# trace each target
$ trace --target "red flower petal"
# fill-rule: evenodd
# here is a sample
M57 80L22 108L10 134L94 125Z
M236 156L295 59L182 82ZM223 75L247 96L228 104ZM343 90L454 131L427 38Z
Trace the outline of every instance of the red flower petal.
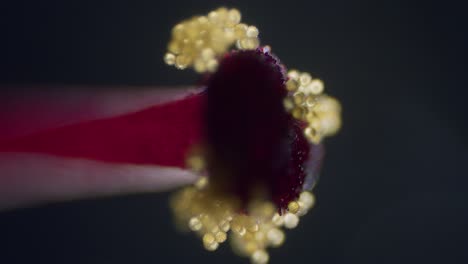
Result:
M159 89L90 90L46 91L40 94L29 93L22 95L17 92L2 98L0 121L0 208L31 204L41 201L66 199L115 193L165 189L175 185L184 184L195 180L196 176L190 172L175 167L183 168L186 154L191 145L200 140L201 120L201 106L203 99L199 90L190 89L166 90Z
M31 99L31 104L25 106L21 105L21 111L13 111L9 108L9 115L4 115L0 121L4 121L2 127L8 128L1 133L0 142L0 151L7 152L29 152L50 154L59 156L81 158L111 162L141 164L148 164L184 167L186 152L190 146L200 140L201 120L201 113L203 97L199 94L185 94L184 98L168 102L157 96L159 91L152 91L153 98L149 97L143 93L134 96L127 102L124 94L103 98L98 94L92 100L80 99L71 106L65 106L68 101L57 97L58 102L51 104L43 100L36 102ZM167 96L167 91L163 91L163 96ZM64 123L68 124L59 126Z

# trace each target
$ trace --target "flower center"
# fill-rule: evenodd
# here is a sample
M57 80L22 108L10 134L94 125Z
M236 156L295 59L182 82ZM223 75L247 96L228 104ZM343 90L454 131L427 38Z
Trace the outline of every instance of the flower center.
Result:
M300 122L295 120L284 108L283 102L287 94L285 83L286 79L284 68L277 58L266 49L260 48L255 50L239 51L234 51L224 56L220 63L218 70L208 79L206 117L206 138L208 147L207 162L210 180L215 189L225 192L233 193L245 203L261 194L269 196L280 208L284 209L290 201L298 197L301 190L305 174L303 163L307 160L309 152L309 144L303 134Z

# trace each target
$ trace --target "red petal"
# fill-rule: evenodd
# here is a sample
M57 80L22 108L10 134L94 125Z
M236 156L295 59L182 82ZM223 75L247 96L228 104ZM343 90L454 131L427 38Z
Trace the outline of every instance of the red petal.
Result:
M184 167L185 156L191 146L200 140L201 122L201 113L204 97L200 90L188 89L135 89L117 90L91 89L78 91L73 89L65 91L46 91L39 94L15 94L2 97L0 113L0 209L27 205L40 202L128 192L156 191L193 182L197 177L190 172L173 166Z
M9 111L0 121L4 121L2 126L10 129L3 129L0 139L0 152L35 152L68 157L83 158L111 162L141 164L148 164L183 167L188 149L200 140L202 105L204 96L200 93L187 95L181 99L165 103L158 95L160 91L156 90L147 96L143 93L138 94L122 93L104 97L98 94L92 98L80 97L77 101L60 99L52 104L46 104L48 100L41 100L35 101L29 98L30 105L22 106L20 111ZM125 111L135 111L139 111L121 115ZM53 127L65 123L70 123L63 126ZM153 101L153 106L147 106ZM65 103L72 103L66 107ZM168 95L166 90L163 95Z
M184 98L201 90L190 87L91 87L71 86L63 87L37 86L32 88L18 86L2 87L2 91L14 91L3 95L0 99L0 140L12 138L60 126L86 121L104 118L133 112L159 104Z

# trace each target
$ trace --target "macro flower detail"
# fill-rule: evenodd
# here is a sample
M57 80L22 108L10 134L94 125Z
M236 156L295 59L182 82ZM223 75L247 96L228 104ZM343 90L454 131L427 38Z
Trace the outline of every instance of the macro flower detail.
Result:
M176 223L181 227L196 233L207 250L212 251L228 240L237 254L250 258L253 263L266 263L269 259L267 248L281 246L286 239L285 230L296 228L301 218L315 205L315 198L311 191L317 182L324 154L323 139L336 133L341 127L340 105L337 100L325 94L323 82L307 73L288 69L272 51L270 46L260 45L259 32L255 26L242 23L240 12L235 9L220 8L204 16L197 16L175 25L164 59L165 63L180 69L190 68L204 75L198 87L147 88L111 87L107 89L46 89L37 94L14 93L1 99L3 109L0 121L0 210L16 208L50 202L126 193L164 191L175 187L186 186L174 193L170 201Z
M186 166L200 176L196 183L175 193L170 201L177 224L198 234L206 250L215 251L220 244L229 239L235 252L242 256L249 257L252 263L268 263L269 257L266 248L280 246L285 240L284 228L291 229L297 226L301 217L313 207L316 197L310 192L317 181L324 150L321 140L336 133L341 126L340 105L336 99L324 94L324 83L307 73L287 69L271 51L270 46L260 46L258 28L241 23L241 13L235 9L220 8L204 16L197 16L183 21L174 27L164 60L169 65L173 65L180 69L192 67L199 73L204 73L203 85L206 89L197 95L204 98L200 119L203 123L199 142L193 145L186 159Z

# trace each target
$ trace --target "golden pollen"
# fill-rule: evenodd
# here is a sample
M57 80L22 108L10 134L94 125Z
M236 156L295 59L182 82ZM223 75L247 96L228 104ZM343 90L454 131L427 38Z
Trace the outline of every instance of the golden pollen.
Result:
M298 225L299 221L299 220L298 216L292 213L286 213L284 217L284 226L289 229L293 229L294 228Z
M206 233L203 237L203 243L207 244L211 244L215 242L215 236L214 238L213 234L209 233Z
M284 102L285 110L291 113L294 118L309 123L303 132L309 142L316 144L320 143L324 137L333 136L341 127L341 106L337 100L327 95L323 94L324 89L324 85L321 80L312 78L310 74L305 72L300 72L296 70L290 70L287 74L289 79L286 83L286 88L288 95Z
M175 63L175 58L176 58L174 54L170 53L166 53L164 57L164 60L166 64L170 65L174 65Z
M189 222L189 228L193 231L197 231L201 229L202 228L202 224L198 217L192 217Z
M225 241L226 241L227 237L226 233L221 231L219 232L217 232L215 236L216 242L221 243Z
M277 247L281 245L284 241L285 235L283 234L285 233L280 230L276 228L272 228L274 229L269 230L267 234L267 237L269 242L272 246Z
M291 213L295 214L299 211L300 207L298 202L294 201L293 201L288 204L288 211Z
M258 29L254 26L250 26L247 28L246 35L246 36L250 38L254 38L258 37L259 33Z
M268 262L269 258L269 256L267 252L263 250L258 250L254 252L251 258L252 263L257 264L264 264Z
M272 222L277 226L282 226L284 223L284 217L280 215L277 213L275 213L272 218Z
M186 222L191 230L199 235L206 250L211 251L215 250L230 237L233 248L238 254L250 257L252 263L265 263L270 259L266 251L267 247L279 247L284 243L285 235L281 228L292 229L298 225L300 216L304 215L314 204L315 199L311 192L302 192L297 200L289 203L287 212L281 215L278 213L278 209L271 201L253 201L248 204L248 214L239 213L240 203L230 197L219 196L213 193L207 177L200 177L193 187L188 187L175 194L171 203L177 222Z
M167 65L173 65L179 69L184 69L192 66L197 73L214 72L217 68L219 63L218 58L224 54L235 44L241 49L254 49L259 46L258 29L254 26L250 26L241 23L241 15L238 9L217 8L219 9L210 12L205 16L196 16L181 22L173 27L171 40L168 46L168 53L164 56L164 60Z

